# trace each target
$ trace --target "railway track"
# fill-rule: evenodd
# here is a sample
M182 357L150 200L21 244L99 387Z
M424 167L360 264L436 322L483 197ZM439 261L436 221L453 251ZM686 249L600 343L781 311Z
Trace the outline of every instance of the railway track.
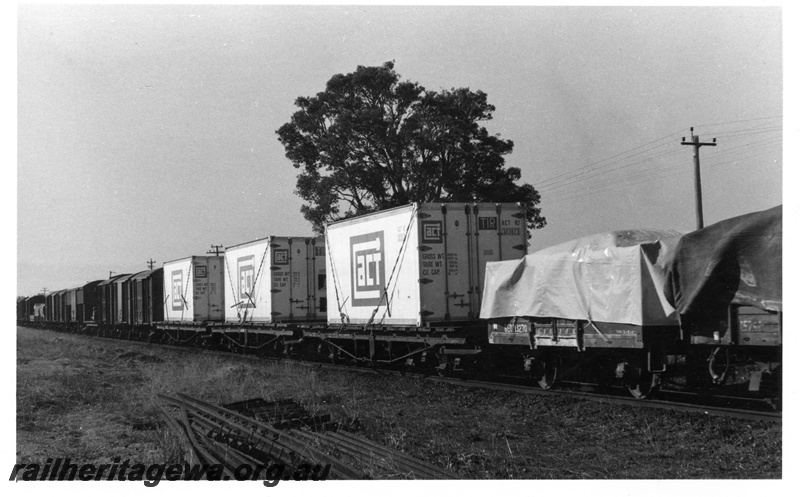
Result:
M369 366L332 364L289 358L281 358L262 355L232 352L166 344L150 344L113 338L76 335L111 343L135 343L188 353L205 354L250 360L287 361L303 365L331 370L386 375L398 375L418 378L423 381L429 381L472 388L480 388L499 391L508 391L528 395L555 395L614 404L700 414L710 416L723 416L753 421L782 422L782 414L773 410L767 402L726 396L703 397L692 393L672 391L661 392L660 398L646 399L631 398L624 393L584 391L586 389L566 388L545 389L518 383L523 380L517 377L491 380L465 377L453 377Z
M291 400L270 403L253 401L226 406L214 405L178 392L175 396L157 395L164 406L160 406L164 418L181 440L189 459L194 463L218 465L222 470L221 479L288 479L300 473L314 473L313 479L368 479L376 472L382 475L388 474L414 479L458 479L456 474L351 433L325 428L318 417L312 416ZM253 413L254 407L258 411L259 417Z

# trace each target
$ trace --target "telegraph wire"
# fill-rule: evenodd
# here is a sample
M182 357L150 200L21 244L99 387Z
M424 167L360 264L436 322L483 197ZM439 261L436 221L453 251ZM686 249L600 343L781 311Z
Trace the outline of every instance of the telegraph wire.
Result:
M656 143L667 140L685 131L685 128L615 155L596 161L576 170L565 172L545 179L537 183L537 189L544 191L548 188L552 188L567 181L574 182L569 180L574 180L587 174L587 173L599 170L657 148L658 146L652 147L644 151L631 155L632 152ZM772 130L781 130L782 124L771 127L765 126L750 128L742 128L735 130L723 131L705 130L704 133L709 133L719 135L741 136L743 134L762 132L768 132ZM702 125L703 127L720 126L750 122L763 121L782 118L782 116L771 116L767 117L722 122L711 124ZM617 161L609 162L613 159Z
M573 171L550 178L549 182L539 183L536 189L541 193L553 192L583 181L596 178L600 175L626 168L678 152L678 149L648 156L634 163L629 163L609 170L599 171L613 165L633 158L638 155L660 147L653 147L649 149L588 170L586 168L625 154L643 147L664 140L661 138L614 156L593 163L580 170ZM762 134L780 130L781 126L775 127L765 127L747 128L728 131L729 137L746 136L757 134ZM751 143L743 145L735 146L730 151L745 147L749 148L754 145ZM717 156L721 154L713 154Z
M598 176L608 172L608 168L627 161L638 158L636 156L662 148L669 148L673 145L665 143L633 155L622 158L582 172L544 185L540 184L538 186L545 190L571 184ZM639 162L645 162L653 158L657 158L670 153L670 151L658 152L639 159ZM619 169L618 167L610 170L611 171Z
M641 148L658 142L667 140L680 134L683 130L679 130L663 137L633 148L604 159L602 159L578 169L559 174L541 181L540 184L549 182L561 177L573 175L593 166L632 152Z
M577 189L569 193L577 193L574 195L549 199L542 195L542 204L546 206L546 202L556 203L594 195L623 188L628 188L642 184L682 174L688 174L691 170L681 167L685 165L683 161L679 163L671 163L656 169L663 169L662 174L653 176L648 174L640 174L635 177L638 181L614 184L601 185L609 188L595 189ZM763 154L757 153L750 156L738 157L732 160L708 164L709 160L704 162L704 167L717 169L721 166L742 160L746 160L763 156ZM567 193L569 192L558 192L561 193Z
M616 177L608 178L600 182L589 185L584 185L560 191L550 190L540 192L544 198L551 194L555 197L549 200L554 201L560 201L564 195L573 198L572 194L581 192L585 192L590 189L601 188L616 184L618 188L641 184L637 180L645 178L651 180L662 178L664 176L653 176L653 173L676 170L675 174L685 172L679 169L683 166L683 162L669 162L656 165L623 177ZM704 164L710 167L716 167L722 165L756 158L764 154L760 152L741 155L731 152L716 155L705 160ZM778 143L767 143L746 147L750 152L772 147ZM720 158L736 156L732 159L721 161Z
M606 179L604 182L578 186L566 190L556 191L552 189L542 191L543 196L552 192L559 201L563 195L568 195L577 192L585 192L590 187L595 188L617 183L618 188L640 183L631 183L632 178L634 180L646 177L650 179L656 179L661 177L653 178L650 173L660 171L677 169L676 174L681 173L682 162L669 162L656 165L623 177L618 176ZM780 138L772 138L736 146L735 150L726 151L708 158L706 162L715 167L721 165L756 158L764 154L758 150L774 147L782 142ZM730 156L734 158L724 161L719 160ZM759 153L742 153L743 149L749 152L755 151Z
M705 127L726 125L731 124L736 124L744 122L750 122L763 120L776 119L782 119L784 115L776 115L778 116L773 116L757 118L748 119L733 121L722 122L711 124L706 124L695 126L693 127L698 128ZM704 131L704 133L713 133L713 131Z
M605 174L648 162L658 158L660 158L676 154L680 152L680 149L677 149L668 151L642 159L636 162L625 164L610 170L599 172L591 176L578 179L566 183L562 183L554 186L554 185L547 186L536 190L542 192L551 192L563 187L572 185L579 181L596 178Z

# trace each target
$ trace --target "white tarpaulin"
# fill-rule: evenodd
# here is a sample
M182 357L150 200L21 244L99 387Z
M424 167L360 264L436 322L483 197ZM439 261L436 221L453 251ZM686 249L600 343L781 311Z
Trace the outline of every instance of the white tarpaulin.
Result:
M487 263L480 318L485 319L519 317L546 317L644 325L677 324L674 308L666 301L663 291L665 267L680 236L679 232L659 230L630 230L605 233L581 238L532 253L519 260Z

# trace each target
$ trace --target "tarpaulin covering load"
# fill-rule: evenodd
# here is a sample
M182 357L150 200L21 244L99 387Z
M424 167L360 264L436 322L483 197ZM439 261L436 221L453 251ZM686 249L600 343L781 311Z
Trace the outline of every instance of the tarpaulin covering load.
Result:
M782 311L782 205L771 209L728 219L683 236L676 248L673 260L668 269L665 293L669 301L681 314L704 313L734 304L753 306L772 311Z
M670 230L627 230L600 234L581 238L532 253L519 260L487 263L482 305L480 318L485 319L520 317L544 317L642 325L673 325L677 323L674 309L666 300L662 290L665 282L665 264L669 259L680 234Z

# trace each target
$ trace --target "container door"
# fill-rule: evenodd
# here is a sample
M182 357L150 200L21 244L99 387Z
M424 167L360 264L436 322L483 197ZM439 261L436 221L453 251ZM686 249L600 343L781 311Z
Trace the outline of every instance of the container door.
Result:
M470 295L470 282L467 270L469 261L467 250L469 243L469 232L463 204L427 204L419 212L419 240L421 307L422 320L430 322L472 319Z
M208 289L209 293L210 319L217 321L223 321L225 317L224 272L224 258L221 256L213 256L208 258L209 274L209 285Z
M289 320L303 320L308 319L308 315L312 308L309 301L310 299L308 283L309 251L310 245L302 238L289 238L290 264L289 270L290 274L290 292L289 296L290 308Z
M208 264L205 258L200 257L192 260L191 277L189 280L193 289L193 298L192 300L193 310L192 314L194 321L203 321L209 319L210 303L208 297Z
M143 324L143 302L144 304L143 295L143 280L140 279L133 282L132 289L134 294L132 299L133 307L133 316L134 324L138 325Z
M157 270L148 280L146 286L148 290L148 296L146 300L148 308L147 313L147 323L151 323L160 322L164 320L164 310L163 303L165 299L163 294L164 290L164 270Z
M307 290L305 286L305 278L302 270L306 264L306 247L302 240L294 240L290 238L278 238L274 237L270 249L271 303L270 320L274 322L294 320L298 317L304 318L307 310Z
M310 260L310 267L308 270L310 280L309 287L311 290L311 305L313 309L309 317L312 319L326 319L327 313L327 284L326 261L326 250L324 237L318 237L311 240L311 249L313 256Z

